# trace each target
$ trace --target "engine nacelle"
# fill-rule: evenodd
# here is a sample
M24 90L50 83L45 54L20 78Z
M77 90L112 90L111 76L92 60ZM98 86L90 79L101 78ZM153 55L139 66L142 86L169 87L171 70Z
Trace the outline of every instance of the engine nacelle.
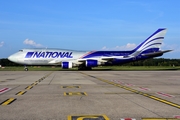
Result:
M99 65L97 60L86 60L86 67L97 67Z
M63 62L62 61L61 66L63 69L67 69L72 68L73 64L72 66L72 62Z

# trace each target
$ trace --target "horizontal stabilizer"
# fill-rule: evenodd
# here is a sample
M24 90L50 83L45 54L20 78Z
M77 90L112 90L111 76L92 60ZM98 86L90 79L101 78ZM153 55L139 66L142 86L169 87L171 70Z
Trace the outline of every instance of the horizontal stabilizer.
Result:
M154 56L160 56L167 52L173 51L171 50L166 50L164 51L160 51L151 53L143 54L141 55L144 56L149 56L147 57Z
M118 56L106 57L101 57L102 60L107 60L120 59L127 59L135 57L131 55L127 55L125 56Z

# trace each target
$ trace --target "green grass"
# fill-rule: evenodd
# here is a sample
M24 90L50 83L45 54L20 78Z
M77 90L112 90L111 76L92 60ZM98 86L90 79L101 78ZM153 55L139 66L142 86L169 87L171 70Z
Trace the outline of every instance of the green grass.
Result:
M163 70L180 70L180 66L175 67L167 66L102 66L104 67L98 66L100 67L96 67L91 70L98 71L109 71L107 70L112 71L152 71L156 70L154 71ZM43 66L28 66L29 71L76 71L77 69L78 68L67 69L63 69L59 66L60 67ZM24 71L24 66L20 66L16 67L8 67L0 68L0 71Z

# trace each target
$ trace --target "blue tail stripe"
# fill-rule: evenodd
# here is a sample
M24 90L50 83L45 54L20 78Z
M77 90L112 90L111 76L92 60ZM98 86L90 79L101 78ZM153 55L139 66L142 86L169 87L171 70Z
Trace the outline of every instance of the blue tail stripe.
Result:
M161 45L163 43L154 43L144 48L142 51L147 48L154 45ZM158 48L158 50L159 50L159 49Z
M164 37L159 37L154 39L153 39L145 44L144 45L144 46L153 41L161 39L164 39Z
M152 52L160 50L157 48L151 48L146 50L141 52L141 54L149 53Z
M135 51L140 48L143 44L153 36L162 31L166 29L164 28L160 29L159 29L150 36L143 42L138 46L134 49Z

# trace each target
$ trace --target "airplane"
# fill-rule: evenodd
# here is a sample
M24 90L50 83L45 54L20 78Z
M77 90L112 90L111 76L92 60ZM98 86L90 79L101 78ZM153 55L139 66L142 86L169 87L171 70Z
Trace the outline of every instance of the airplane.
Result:
M78 67L78 70L91 70L93 66L94 67L100 66L115 65L119 65L135 61L148 59L150 58L162 56L164 53L172 51L173 50L163 50L165 51L160 50L160 48L164 39L167 29L165 28L161 28L156 31L149 37L136 47L135 49L127 51L79 51L63 49L52 49L48 48L44 49L42 48L28 49L24 49L20 50L16 53L8 57L9 60L16 63L20 64L25 65L25 71L29 71L26 65L60 65L64 69L68 69L74 67Z

